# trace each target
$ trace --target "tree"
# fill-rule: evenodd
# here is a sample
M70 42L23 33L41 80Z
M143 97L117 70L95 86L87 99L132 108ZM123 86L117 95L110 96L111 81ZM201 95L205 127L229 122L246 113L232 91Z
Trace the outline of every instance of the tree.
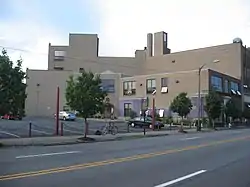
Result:
M213 128L215 128L214 120L220 117L222 110L223 106L221 105L223 104L221 96L215 91L213 90L211 90L207 96L206 94L205 101L206 101L205 110L208 116L209 120L213 121L212 122Z
M187 116L190 112L191 111L193 106L190 99L187 97L187 93L183 92L181 93L175 97L173 101L171 103L170 108L173 112L178 113L178 115L182 117L182 122L183 120L183 118ZM183 128L183 121L181 124L181 131Z
M250 108L247 106L245 106L244 109L242 116L246 119L249 120L250 118Z
M239 102L236 98L232 98L226 103L225 108L225 113L227 117L231 117L234 120L240 118L241 118L242 115L241 106L240 100Z
M99 75L95 75L91 72L87 72L84 70L81 74L80 76L76 77L70 76L68 81L67 79L66 95L65 93L67 104L72 109L79 112L79 115L84 118L85 125L85 129L84 136L86 139L88 132L88 123L87 118L91 117L96 114L103 111L104 101L104 100L107 95L107 93L102 90L101 87L101 80Z
M10 59L7 53L7 51L3 50L1 55L0 56L0 115L11 113L15 115L19 114L21 117L24 113L24 105L26 97L26 93L25 92L26 88L26 84L23 82L26 77L26 75L24 71L23 73L22 66L22 60L17 60L15 67L14 64Z

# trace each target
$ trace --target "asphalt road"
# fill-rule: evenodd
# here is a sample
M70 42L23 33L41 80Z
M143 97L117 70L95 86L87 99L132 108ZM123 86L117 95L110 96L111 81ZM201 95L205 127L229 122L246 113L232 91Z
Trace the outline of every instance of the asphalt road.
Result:
M51 118L39 118L35 117L37 118L24 118L24 119L20 121L16 120L15 121L11 120L1 120L0 118L0 139L3 138L13 138L28 137L29 135L29 123L32 122L32 126L31 131L32 137L47 136L51 136L55 135L56 131L56 124L55 119ZM69 121L63 122L64 124L64 128L63 126L65 136L70 135L80 135L84 133L84 123L82 119L78 119L75 121ZM103 126L105 125L105 122L101 121L96 121L90 120L89 123L89 134L93 134ZM126 133L127 131L127 124L124 122L118 122L114 123L118 126L118 132L121 133ZM142 131L142 129L138 129L132 128L130 129L133 133L134 132ZM61 120L60 123L62 122Z
M138 139L124 141L104 142L63 146L10 148L0 149L0 187L25 187L29 186L36 187L52 187L56 186L65 187L71 186L78 187L95 187L99 186L112 187L164 187L168 186L179 187L220 187L224 186L231 187L250 187L250 129L220 131L213 133L207 133L176 135L161 137Z

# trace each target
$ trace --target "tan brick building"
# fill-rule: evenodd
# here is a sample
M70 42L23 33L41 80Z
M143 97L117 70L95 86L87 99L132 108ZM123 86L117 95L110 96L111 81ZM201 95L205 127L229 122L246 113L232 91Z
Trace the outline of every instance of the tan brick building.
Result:
M234 95L241 98L242 102L250 102L248 87L250 86L250 50L244 47L239 39L229 44L222 45L174 53L168 48L167 33L163 32L156 33L147 35L147 46L142 50L136 50L134 57L103 57L98 55L99 39L97 35L93 34L69 34L69 46L54 46L49 43L48 70L27 70L28 75L27 86L26 114L34 116L50 116L55 113L56 103L56 87L60 86L60 109L67 107L64 95L66 85L66 81L71 74L77 75L84 69L100 74L103 81L103 88L109 92L109 97L114 105L116 116L123 116L128 108L140 113L142 99L148 99L149 109L151 105L152 90L156 90L156 107L167 110L170 103L177 94L181 92L187 92L194 103L194 109L191 114L196 116L196 107L198 88L198 68L205 65L201 72L201 87L202 95L206 94L213 85L223 96L230 97Z

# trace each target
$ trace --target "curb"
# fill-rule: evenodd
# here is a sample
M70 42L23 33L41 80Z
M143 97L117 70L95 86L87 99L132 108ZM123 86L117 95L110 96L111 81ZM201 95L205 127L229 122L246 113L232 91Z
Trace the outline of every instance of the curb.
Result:
M53 143L37 143L39 144L33 143L25 145L4 145L4 144L0 142L0 148L15 147L35 146L50 146L69 145L77 144L90 143L104 142L117 141L130 140L146 138L159 137L175 135L177 135L186 134L184 133L179 132L173 133L174 134L167 132L169 133L157 134L153 134L145 135L141 134L128 136L123 136L112 138L99 140L85 141L79 139L79 138L74 141ZM216 131L232 130L247 129L250 127L242 127L240 128L235 128L231 129L227 128L228 129L222 129L218 130L208 129L200 131L187 131L186 135L187 134L191 134L204 133L218 132Z

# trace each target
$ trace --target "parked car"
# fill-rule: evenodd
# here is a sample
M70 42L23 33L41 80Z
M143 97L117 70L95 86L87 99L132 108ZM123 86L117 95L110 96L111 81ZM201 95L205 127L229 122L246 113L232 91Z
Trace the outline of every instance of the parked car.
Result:
M6 114L3 116L1 116L1 119L14 120L22 120L22 116L18 115Z
M60 111L59 114L59 118L60 120L69 121L75 121L76 119L76 115L74 113L66 111ZM56 118L56 114L54 114L55 119Z
M146 118L145 116L145 120L144 122L144 117L137 117L132 119L128 121L128 125L130 125L132 127L139 127L144 128L142 127L149 128L150 128L150 125L152 125L152 121L153 121L151 117L147 116ZM164 124L163 123L159 121L155 121L155 128L160 128L164 127Z

